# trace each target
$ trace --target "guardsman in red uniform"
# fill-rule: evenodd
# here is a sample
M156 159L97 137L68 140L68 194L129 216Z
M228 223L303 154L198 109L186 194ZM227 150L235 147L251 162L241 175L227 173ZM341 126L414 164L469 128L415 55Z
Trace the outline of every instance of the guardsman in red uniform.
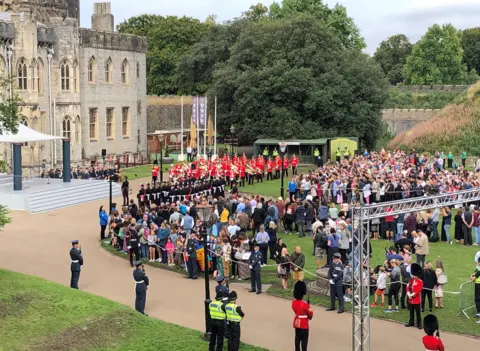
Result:
M232 161L235 165L238 161L238 157L237 154L235 154L232 159Z
M239 165L240 184L243 187L245 187L246 169L245 165L242 161Z
M256 161L256 167L257 183L261 182L263 183L264 162L264 159L259 155Z
M275 164L275 175L276 179L279 179L280 177L281 168L282 162L281 157L277 155L275 158L274 162Z
M288 177L289 176L288 173L289 162L286 154L283 159L283 168L284 176Z
M155 185L157 181L160 170L160 166L159 168L158 164L156 160L154 162L154 166L152 168L152 181L153 185Z
M297 167L299 163L299 161L295 154L292 157L291 161L292 169L292 173L293 175L297 175Z
M267 176L266 180L268 181L269 179L272 180L273 180L272 172L273 170L273 162L270 157L267 162Z
M411 266L411 277L407 285L406 290L409 306L410 304L410 317L409 322L404 326L410 327L415 325L414 320L415 314L417 319L416 324L418 329L422 329L421 311L420 307L421 301L421 293L423 289L423 281L419 278L422 274L422 267L414 262Z
M426 334L422 339L423 345L427 351L445 351L445 348L440 337L438 320L436 316L432 314L430 314L424 317L423 323L424 325L424 330Z
M248 161L246 156L244 152L242 156L241 157L241 161L243 165L244 163L244 166L247 162Z
M294 299L292 302L292 309L295 314L293 324L293 328L295 328L295 351L306 351L307 349L309 333L309 322L313 317L313 312L310 307L310 303L307 299L307 302L303 301L303 297L307 294L307 289L306 284L302 281L298 281L294 286Z

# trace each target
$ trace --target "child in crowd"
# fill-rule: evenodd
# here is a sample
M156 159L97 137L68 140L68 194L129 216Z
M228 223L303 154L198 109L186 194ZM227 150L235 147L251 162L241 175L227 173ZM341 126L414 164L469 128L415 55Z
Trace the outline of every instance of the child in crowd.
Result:
M377 288L375 294L375 299L373 304L371 304L371 307L375 307L379 306L377 304L378 296L381 296L381 302L380 306L382 307L384 306L385 296L385 292L387 285L387 275L385 271L386 270L384 266L380 266L377 280L376 285Z
M437 277L437 283L434 288L435 296L435 308L444 308L443 301L443 287L447 282L448 281L447 276L444 271L443 263L438 259L437 258L436 264L436 268L435 272Z
M147 239L149 250L149 262L154 262L155 260L156 242L155 244L156 238L156 236L153 231L151 231L147 228L145 228L145 231L149 230L148 231Z
M167 260L168 266L174 266L174 256L175 246L173 243L171 238L169 237L165 246L165 248L167 251Z
M176 266L182 267L184 264L184 258L183 256L185 239L183 236L179 236L177 237L175 253L174 258L174 262Z
M344 299L347 303L351 301L351 296L352 276L352 269L347 260L345 263L343 278Z

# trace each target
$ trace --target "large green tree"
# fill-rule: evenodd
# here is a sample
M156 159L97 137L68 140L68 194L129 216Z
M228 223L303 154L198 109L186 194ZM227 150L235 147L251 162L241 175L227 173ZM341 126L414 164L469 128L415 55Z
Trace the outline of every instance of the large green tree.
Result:
M463 60L466 65L469 71L474 70L478 73L480 73L480 27L463 30L461 34L461 43L463 50Z
M118 32L147 36L149 48L147 54L147 89L148 93L153 95L174 94L178 94L177 77L177 68L180 58L184 55L189 53L193 45L198 42L207 34L209 30L214 24L211 15L205 24L195 18L169 16L165 17L156 15L140 15L127 20L117 26Z
M0 135L4 132L9 132L16 133L18 129L19 117L18 103L21 101L15 88L15 78L7 76L0 76Z
M460 34L454 26L450 24L440 25L436 24L429 28L425 35L414 45L411 55L407 57L403 72L407 84L465 84L469 79L467 72L466 66L462 61L463 55L463 51L460 39Z
M374 146L380 124L382 106L386 98L387 83L379 66L370 58L357 50L347 50L342 47L340 39L329 26L309 15L302 15L293 18L270 21L258 21L245 27L232 48L230 58L217 64L213 73L214 79L209 95L218 97L218 119L220 129L225 132L232 123L236 126L242 140L249 142L262 135L279 138L333 136L357 136L363 138L369 148Z
M364 39L360 34L359 28L357 27L352 18L347 15L347 11L344 6L337 4L333 8L329 8L322 0L282 0L281 3L274 2L270 7L269 12L270 17L275 19L284 18L291 18L301 14L309 14L325 24L335 32L339 37L341 42L345 48L351 48L360 50L366 47Z
M404 82L403 69L407 58L411 53L412 49L412 45L406 36L402 34L397 34L381 42L374 55L374 59L381 67L390 83L394 85Z

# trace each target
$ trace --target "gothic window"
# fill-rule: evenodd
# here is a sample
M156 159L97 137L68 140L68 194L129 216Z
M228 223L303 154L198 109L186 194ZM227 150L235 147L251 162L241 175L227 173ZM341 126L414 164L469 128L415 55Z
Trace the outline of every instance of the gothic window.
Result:
M107 83L111 83L112 81L112 60L109 58L108 58L105 64L105 82Z
M65 60L61 63L60 71L61 69L61 90L66 91L70 90L70 76L71 76L69 63Z
M106 137L109 138L113 138L114 136L114 109L112 108L107 108L106 111Z
M130 112L129 107L123 107L122 110L122 136L124 137L128 137L129 135L129 119Z
M43 61L39 58L38 57L37 64L36 72L37 74L37 80L36 78L37 83L36 83L38 91L38 94L41 95L44 93L44 85L43 87L44 81L43 77L44 73L44 68Z
M70 139L71 137L71 121L69 117L67 116L63 119L62 124L62 132L63 138Z
M128 71L129 65L128 67L128 62L126 59L122 62L121 69L121 82L124 84L128 84Z
M28 86L27 82L28 78L27 71L27 63L25 59L21 59L18 65L17 73L18 81L18 86L20 90L27 90Z
M89 61L88 66L88 82L91 83L95 83L95 75L96 65L95 58L92 56Z
M90 108L89 111L89 135L90 139L97 139L97 133L98 113L98 109L96 108Z
M136 75L137 79L140 78L140 64L138 63L136 63Z

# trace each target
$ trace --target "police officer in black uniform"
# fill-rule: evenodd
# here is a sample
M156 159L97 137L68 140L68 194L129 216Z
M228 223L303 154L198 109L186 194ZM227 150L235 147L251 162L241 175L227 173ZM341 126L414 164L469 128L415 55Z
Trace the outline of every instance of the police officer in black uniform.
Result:
M223 291L226 297L229 295L229 289L226 285L225 283L226 283L225 279L223 275L219 275L216 279L216 280L218 284L215 289L216 294L218 294L219 291Z
M81 267L83 264L83 258L81 254L81 248L78 240L73 240L72 243L72 247L70 251L71 265L70 270L71 268L71 280L70 287L75 289L79 289L78 284L80 276Z
M328 273L328 277L330 285L330 291L331 305L326 311L335 311L335 299L338 298L339 302L339 309L337 313L340 314L344 312L343 284L343 276L344 266L341 261L341 254L337 252L333 254L333 262L330 266Z
M143 266L142 261L139 260L135 262L135 269L133 272L133 277L135 281L135 290L136 294L135 305L135 310L145 315L146 294L149 284L149 280L146 274Z
M196 234L193 232L191 232L190 236L187 243L186 249L187 257L188 257L187 266L188 276L186 276L186 278L191 279L197 279L198 275L197 264L196 249L198 242L196 238Z
M135 224L130 224L130 227L127 234L128 242L128 247L130 251L130 264L132 268L134 266L133 262L133 257L135 254L135 261L140 260L140 256L138 238L138 234L136 229L135 228Z

